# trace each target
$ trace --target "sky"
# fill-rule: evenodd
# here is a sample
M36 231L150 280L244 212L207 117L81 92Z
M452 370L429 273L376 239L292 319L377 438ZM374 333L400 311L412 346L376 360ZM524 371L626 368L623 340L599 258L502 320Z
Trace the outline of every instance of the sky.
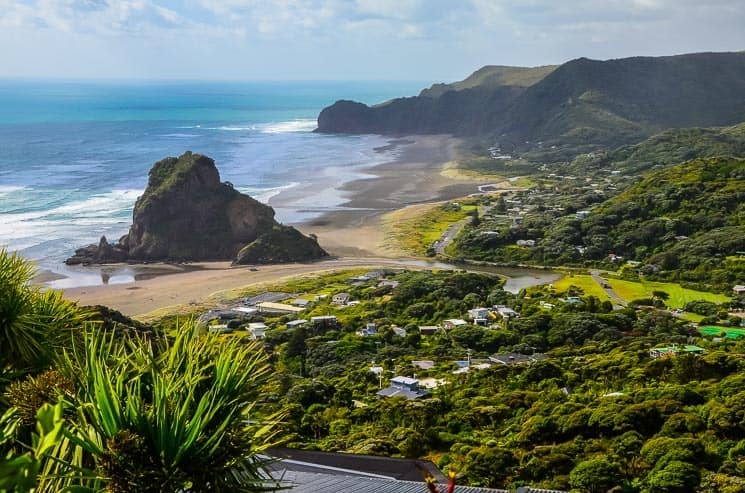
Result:
M377 80L454 81L487 64L530 66L561 63L577 57L604 59L641 55L664 55L704 51L739 51L745 49L745 0L729 0L255 0L0 0L0 77L101 78L106 79Z

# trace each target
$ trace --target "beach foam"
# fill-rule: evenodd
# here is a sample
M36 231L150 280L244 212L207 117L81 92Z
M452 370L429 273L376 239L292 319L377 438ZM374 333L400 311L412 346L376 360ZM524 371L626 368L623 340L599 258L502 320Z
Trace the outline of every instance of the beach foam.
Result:
M262 133L272 134L277 133L304 132L312 132L317 126L317 121L312 119L297 119L295 120L266 124L261 126Z

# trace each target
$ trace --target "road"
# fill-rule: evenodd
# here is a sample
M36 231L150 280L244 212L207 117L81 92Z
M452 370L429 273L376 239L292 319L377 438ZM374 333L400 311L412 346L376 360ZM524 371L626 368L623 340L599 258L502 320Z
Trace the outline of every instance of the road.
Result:
M590 274L593 280L601 286L614 303L614 309L618 309L622 308L626 306L626 301L615 293L615 292L607 283L605 279L601 277L599 270L591 270Z

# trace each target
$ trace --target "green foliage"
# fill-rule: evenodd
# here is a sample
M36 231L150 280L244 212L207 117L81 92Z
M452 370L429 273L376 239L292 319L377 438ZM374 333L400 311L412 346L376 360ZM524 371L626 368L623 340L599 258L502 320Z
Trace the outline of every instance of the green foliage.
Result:
M267 425L248 425L244 422L253 410L260 388L269 371L265 357L255 343L244 344L236 339L223 341L214 336L200 335L193 326L183 323L173 341L160 340L155 342L139 336L118 339L111 334L89 334L65 356L60 370L75 383L77 394L69 400L76 413L69 439L79 448L70 450L71 454L88 453L93 461L99 474L106 479L109 491L149 492L153 491L256 491L266 486L260 475L262 465L256 454L261 452L273 434L276 418L270 418Z
M11 367L18 370L41 369L52 360L57 352L70 343L73 333L87 319L87 314L70 301L65 300L60 292L51 290L42 291L31 283L35 271L32 265L16 254L10 254L4 249L0 249L0 348L0 367Z
M620 483L620 472L618 466L604 458L597 458L588 460L580 463L573 469L570 475L570 483L572 487L584 493L604 493Z

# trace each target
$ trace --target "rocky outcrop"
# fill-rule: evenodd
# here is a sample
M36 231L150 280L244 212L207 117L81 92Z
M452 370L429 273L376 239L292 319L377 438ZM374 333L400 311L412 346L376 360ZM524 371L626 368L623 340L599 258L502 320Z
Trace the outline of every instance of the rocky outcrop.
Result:
M304 236L293 228L281 225L274 220L274 209L234 189L231 184L222 182L213 160L203 155L187 152L178 158L170 157L157 162L150 171L147 188L134 206L133 223L128 233L112 246L103 236L98 244L79 249L66 263L79 264L122 262L236 260L236 254L259 240L265 249L292 252L291 261L316 259L327 255L314 239ZM282 263L282 255L265 255L260 258L273 258ZM293 232L277 236L277 228Z

